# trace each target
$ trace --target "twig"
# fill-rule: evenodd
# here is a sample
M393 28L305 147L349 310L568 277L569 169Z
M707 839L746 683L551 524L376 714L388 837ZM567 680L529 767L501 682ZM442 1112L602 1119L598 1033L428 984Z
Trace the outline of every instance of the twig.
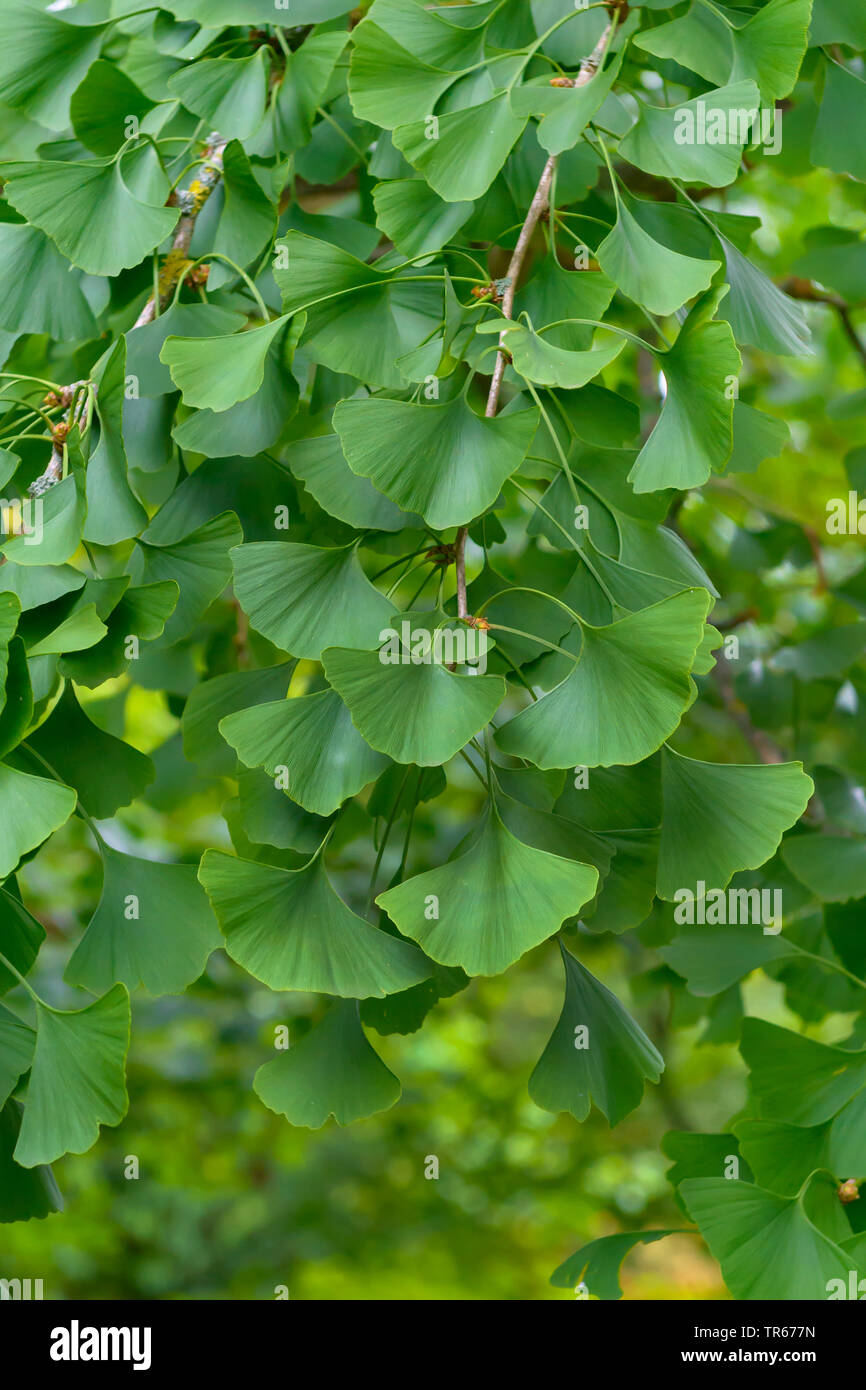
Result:
M546 162L510 260L504 280L504 289L501 308L505 319L511 318L516 290L528 248L539 220L548 211L550 190L557 163L557 156L551 155ZM612 28L616 21L615 11L591 54L584 58L572 85L578 87L585 85L595 76L606 52ZM465 550L468 526L463 526L458 531L455 542L455 563L457 592L458 618L465 619L469 616L466 597ZM504 350L505 334L500 333L499 348L489 390L485 411L486 417L494 417L498 411L500 391L508 358Z
M215 132L209 136L207 145L202 156L202 169L187 190L177 191L170 196L169 203L181 207L182 215L176 228L171 248L164 260L159 273L158 282L160 312L168 305L187 267L189 248L198 215L222 176L223 168L223 153L228 142ZM151 295L138 317L134 327L139 327L154 320L156 310L155 296Z
M787 756L771 737L761 730L754 727L749 717L747 708L739 699L735 690L732 675L724 660L715 663L714 672L724 707L728 715L737 726L752 749L764 764L775 764L787 761Z
M801 277L790 277L781 287L790 298L825 304L834 309L838 316L843 330L862 363L866 368L866 346L855 328L851 315L851 308L847 301L839 295L821 290L809 280Z

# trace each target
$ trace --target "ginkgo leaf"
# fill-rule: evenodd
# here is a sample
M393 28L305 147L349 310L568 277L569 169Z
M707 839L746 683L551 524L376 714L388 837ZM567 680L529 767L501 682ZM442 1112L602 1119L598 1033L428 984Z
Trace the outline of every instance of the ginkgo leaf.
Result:
M92 688L128 669L142 643L160 637L179 599L179 585L174 581L163 581L148 585L130 587L106 619L107 633L102 640L83 652L65 653L59 665L60 674L71 677L76 683ZM135 637L137 646L130 643Z
M235 771L235 761L221 734L219 726L224 717L230 717L234 712L260 706L286 694L296 663L291 662L256 670L244 670L225 672L201 683L191 692L184 708L182 723L183 744L185 757L213 774L222 773L230 775Z
M866 1051L825 1044L757 1018L746 1018L743 1024L741 1052L750 1070L750 1090L760 1106L760 1115L803 1126L820 1124L836 1115L866 1083Z
M414 946L378 929L351 911L333 889L318 854L302 869L290 871L208 850L203 858L199 875L219 921L228 954L248 972L274 990L302 990L352 998L383 997L419 983L430 974L423 954Z
M702 637L705 618L711 599L704 589L689 589L603 628L581 623L583 639L580 655L570 674L548 694L499 728L495 742L505 752L524 758L542 768L628 764L640 762L654 752L677 726L692 697L690 673Z
M801 1127L780 1121L756 1120L738 1120L734 1126L743 1154L748 1160L760 1185L788 1196L796 1193L810 1173L821 1167L838 1174L859 1172L862 1166L864 1143L863 1123L866 1112L866 1090L861 1090L830 1120L816 1126Z
M106 625L99 618L95 604L90 603L83 606L75 611L54 630L43 638L28 645L27 651L30 658L44 655L85 650L100 641L107 633Z
M828 1173L817 1173L808 1179L796 1197L786 1198L742 1181L723 1177L687 1179L679 1188L691 1216L697 1223L714 1257L719 1261L726 1284L736 1299L758 1299L825 1300L830 1280L841 1279L846 1289L851 1268L866 1272L866 1265L838 1246L815 1225L809 1216L808 1202L818 1188L835 1193L837 1187Z
M293 154L308 143L317 111L325 98L335 65L346 45L346 32L309 33L301 47L285 55L285 70L281 81L275 90L268 114L275 150ZM261 129L256 140L261 138Z
M74 92L70 105L70 119L77 138L87 149L98 155L112 155L123 145L132 126L130 121L140 124L156 104L140 90L125 72L115 64L100 58L89 68L84 79Z
M41 529L39 533L14 535L4 541L0 547L7 560L13 561L20 566L62 566L71 559L79 547L86 508L83 485L78 475L69 474L49 490L41 500Z
M81 1010L66 1012L56 1010L41 1002L37 1004L37 1039L23 1120L14 1153L15 1161L27 1169L52 1162L65 1153L84 1153L95 1143L101 1125L117 1126L127 1111L128 1101L125 1082L125 1061L130 1032L130 1008L127 990L118 984L106 994Z
M706 290L720 265L718 261L700 260L670 249L653 238L638 222L620 199L616 224L598 247L596 254L602 269L624 294L653 313L668 316L688 301Z
M731 287L719 311L721 316L729 321L738 342L758 347L765 351L786 355L806 356L810 354L810 331L801 305L781 290L725 237L719 235L719 242L726 262L725 277Z
M734 403L733 426L733 447L731 455L721 470L726 473L739 472L753 472L765 459L778 457L790 442L790 431L785 421L765 414L738 398Z
M619 1281L620 1266L629 1253L638 1245L651 1244L677 1231L664 1230L624 1232L599 1238L584 1245L559 1266L551 1276L550 1283L556 1288L574 1288L582 1284L589 1294L603 1300L619 1300L623 1294Z
M468 219L473 210L473 203L466 201L445 203L423 179L397 179L377 184L372 193L378 226L407 257L438 251L452 239Z
M407 384L397 362L440 326L442 317L442 287L413 278L413 271L396 277L392 268L368 266L341 247L292 230L276 246L274 277L281 292L284 313L293 314L304 308L308 314L302 340L302 351L332 370L352 374L373 385L400 389Z
M155 776L154 765L148 756L94 724L79 704L71 684L67 683L65 690L47 720L28 737L28 744L77 794L85 808L97 820L113 816L119 807L128 805L140 796Z
M853 838L830 834L822 835L812 834L792 838L783 846L782 855L785 863L794 875L822 900L832 902L842 902L866 896L866 841L859 837Z
M528 450L539 421L535 408L490 419L477 416L461 396L449 402L420 404L377 398L341 401L334 413L334 424L350 467L407 511L420 513L436 530L466 524L493 504L506 478L519 467Z
M263 383L266 357L277 335L285 325L288 319L284 316L240 334L204 338L167 336L160 352L160 360L168 366L175 385L181 390L184 403L193 407L221 412L256 393Z
M121 337L91 373L96 386L95 408L100 428L98 444L88 460L86 476L87 517L83 533L85 539L101 545L112 545L138 535L147 526L147 514L129 486L129 472L123 434L123 406L128 385L125 340Z
M67 163L45 160L35 163L17 163L6 166L5 197L30 223L47 233L70 262L93 275L112 276L138 264L172 232L179 217L178 209L151 205L134 196L123 179L122 161L78 162ZM93 216L93 208L99 207L99 218Z
M223 196L223 205L214 242L214 251L243 267L252 264L271 241L277 222L277 208L256 179L250 159L239 141L231 140L223 152L223 172L220 186ZM215 288L232 279L234 273L230 265L214 261L209 270L209 285Z
M0 879L4 879L16 866L22 856L40 844L69 819L75 808L77 797L73 789L60 783L24 772L0 762L0 816L4 829L0 844Z
M244 316L236 311L212 304L189 304L177 302L171 305L151 322L134 328L126 335L128 372L136 377L140 396L156 396L174 392L175 386L168 366L162 362L161 351L166 339L198 338L206 341L223 338L227 340L244 324Z
M526 118L514 116L508 92L501 92L481 104L435 117L436 124L434 136L427 118L399 125L393 132L393 142L412 166L422 174L429 185L447 202L479 199L488 189L526 125Z
M738 174L743 147L753 141L751 126L755 117L760 125L758 88L752 80L744 80L706 93L676 106L663 108L641 103L639 119L620 142L619 153L633 165L653 175L722 187L734 182Z
M274 701L229 714L219 722L220 734L235 750L240 760L250 767L263 766L271 778L285 772L284 788L295 801L317 815L328 816L375 779L387 765L387 759L368 745L355 728L346 705L335 691L325 690L296 698Z
M319 1129L331 1114L341 1126L392 1107L401 1096L401 1084L369 1044L360 1022L357 1005L353 1000L333 1005L321 1021L280 1056L260 1067L256 1073L253 1084L256 1094L269 1109L285 1116L292 1125Z
M327 679L347 705L354 724L369 745L400 763L430 766L446 762L489 722L504 697L507 690L502 676L474 676L454 674L439 662L411 663L381 661L379 651L358 651L330 646L321 654ZM400 710L400 720L394 718L394 710Z
M172 430L172 438L181 449L217 459L233 456L254 457L273 446L298 407L299 393L297 382L283 361L285 341L278 333L264 356L262 383L252 395L219 412L206 409L194 410Z
M27 975L35 961L46 934L41 923L21 904L14 878L4 887L0 887L0 952L13 965L20 975ZM18 982L18 978L0 963L0 993L9 992Z
M403 934L418 942L429 956L441 964L461 967L470 975L499 975L530 949L554 934L568 917L574 916L595 893L599 875L595 868L527 846L509 832L494 805L489 807L482 826L469 848L443 866L421 874L385 891L375 899Z
M619 74L623 56L621 51L613 57L606 67L598 70L590 80L576 87L564 87L521 85L512 89L511 102L514 113L521 117L534 115L541 117L537 132L539 144L550 154L557 155L574 147L578 142L586 126L602 106Z
M93 313L81 287L80 278L70 273L69 264L60 254L51 240L36 227L15 223L2 223L0 227L0 256L6 271L5 291L0 309L0 329L17 333L46 333L59 341L76 340L94 336L97 330Z
M223 591L233 574L229 552L241 543L243 536L236 517L230 512L225 512L170 544L148 539L150 528L138 541L138 554L131 566L136 583L147 586L156 582L173 581L179 586L178 603L165 628L162 645L174 642L194 625L211 602Z
M616 997L561 945L565 974L565 998L560 1018L529 1081L530 1096L542 1108L556 1112L567 1111L580 1121L585 1120L593 1103L605 1114L612 1128L642 1101L645 1080L659 1081L665 1061Z
M255 131L264 117L267 96L270 52L264 44L251 56L237 59L225 58L206 59L193 62L174 74L168 81L169 90L190 110L227 138L245 139Z
M708 888L723 889L738 870L758 868L776 852L784 832L800 818L814 791L814 784L798 763L741 765L704 762L684 756L667 747L662 752L662 783L664 807L658 869L658 895L672 900L677 890L702 881Z
M200 976L212 951L221 944L221 937L194 865L161 863L121 853L103 842L100 846L103 863L103 886L98 906L67 965L64 977L69 983L98 994L121 982L131 991L141 987L152 995L179 994Z
M14 1090L20 1077L31 1067L36 1037L36 1031L5 1006L0 1005L0 1110Z
M374 587L363 573L354 548L324 548L291 542L258 542L242 546L232 554L236 595L255 629L293 656L319 659L324 648L341 643L373 643L394 612L394 605Z
M594 331L592 326L560 321L574 319L602 320L617 287L601 270L565 270L555 256L547 255L534 269L532 274L520 291L520 307L528 316L537 332L545 329L546 340L560 347L572 349L587 349L591 344Z
M416 117L418 111L432 112L439 98L457 79L458 73L429 64L407 49L369 17L358 26L353 35L352 52L348 88L353 109L358 117L389 129L402 125Z
M538 385L568 389L578 389L584 386L620 354L626 343L625 337L617 336L586 351L571 351L556 346L523 325L514 325L505 329L505 342L511 354L515 371Z
M320 506L331 515L358 529L397 531L412 525L421 525L420 519L402 510L375 488L369 479L355 474L346 462L339 436L333 433L300 440L291 447L289 462L293 475L301 479Z
M860 76L834 60L825 65L823 91L811 149L811 159L814 164L842 173L849 173L862 181L866 175L866 162L863 157L862 136L866 119L866 84Z
M806 47L812 0L772 0L745 23L736 28L722 12L694 0L686 14L662 26L639 34L635 41L640 47L662 58L671 58L714 83L752 79L757 82L764 102L771 104L788 95L793 88Z
M737 925L730 923L720 926L688 926L686 932L658 951L664 961L686 979L690 992L698 996L712 996L720 993L752 972L768 963L801 955L801 947L779 935L766 934L760 925Z
M10 1099L0 1111L0 1223L44 1219L47 1215L63 1210L63 1201L50 1168L42 1165L32 1169L24 1168L14 1161L13 1154L19 1135L23 1108L16 1100Z
M108 24L69 23L24 3L10 3L5 6L0 34L0 101L10 106L24 108L32 118L53 130L62 131L68 126L70 98L99 52Z

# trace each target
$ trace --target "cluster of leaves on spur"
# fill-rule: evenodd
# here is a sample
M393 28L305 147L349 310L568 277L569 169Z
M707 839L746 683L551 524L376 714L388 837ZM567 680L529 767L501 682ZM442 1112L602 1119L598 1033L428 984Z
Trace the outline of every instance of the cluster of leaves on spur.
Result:
M584 1239L552 1276L554 1286L619 1298L618 1266L632 1248L684 1232L709 1250L734 1298L826 1298L866 1276L866 1031L865 566L857 528L866 476L866 350L856 319L866 295L866 12L846 0L569 1L263 0L5 1L0 16L0 476L0 874L0 1221L22 1221L59 1210L58 1159L87 1152L126 1118L139 1003L190 991L205 1011L228 977L271 990L291 1045L260 1048L254 1100L295 1128L351 1124L400 1103L399 1066L442 1010L469 1009L484 981L507 972L514 996L537 961L558 974L561 1010L539 1055L525 1057L531 1101L577 1128L597 1110L612 1127L677 1086L675 1031L736 1054L741 1095L711 1131L676 1125L660 1143L670 1167L666 1225ZM63 931L62 980L39 911L39 863L73 842L101 874L101 887ZM172 817L209 806L204 844L171 837ZM158 701L157 737L136 738L135 710ZM163 845L155 856L145 831L163 818Z

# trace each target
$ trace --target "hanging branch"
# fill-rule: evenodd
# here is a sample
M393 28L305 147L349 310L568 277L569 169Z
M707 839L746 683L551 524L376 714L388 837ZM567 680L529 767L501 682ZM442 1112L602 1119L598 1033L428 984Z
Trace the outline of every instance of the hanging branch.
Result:
M197 217L223 174L223 156L227 140L212 132L202 156L202 167L198 175L190 184L188 189L172 192L168 205L180 207L182 214L175 231L172 246L161 266L158 278L158 287L160 312L168 305L180 280L183 276L189 261L188 253ZM155 296L151 295L138 317L134 327L138 327L152 321L156 314Z
M781 288L790 298L825 304L836 311L842 328L851 345L864 367L866 367L866 347L853 322L851 308L847 301L837 294L824 291L816 287L812 281L799 277L791 277L782 284Z
M164 260L158 276L159 307L161 312L170 301L189 264L188 253L197 217L222 175L224 149L228 142L216 133L212 133L203 152L201 170L186 190L172 192L167 203L181 209L182 214L175 230L172 246ZM77 381L45 397L45 404L68 408L67 418L52 428L52 452L46 468L29 486L28 493L35 497L41 496L63 477L65 440L74 424L81 424L85 410L92 407L94 388L79 396L80 389L93 384L85 381ZM138 327L153 321L156 314L156 299L151 295L133 326Z
M503 281L502 312L505 319L511 319L516 289L530 243L539 221L548 210L550 191L557 163L557 155L551 155L546 162L514 249ZM617 3L611 6L613 14L591 54L582 60L577 76L568 84L573 87L583 87L595 76L602 62L621 6ZM465 620L469 618L466 596L465 547L469 526L463 526L458 531L455 542L455 562L457 593L458 617ZM498 411L500 391L508 358L504 345L505 334L501 332L497 355L485 410L486 417L494 417Z

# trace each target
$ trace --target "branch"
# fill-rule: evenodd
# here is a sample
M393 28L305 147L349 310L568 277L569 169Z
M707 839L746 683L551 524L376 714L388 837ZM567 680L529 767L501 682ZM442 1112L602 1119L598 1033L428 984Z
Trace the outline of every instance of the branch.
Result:
M792 277L783 283L781 288L791 298L826 304L833 308L839 316L841 327L865 368L866 366L866 347L855 328L851 315L851 307L841 296L818 289L810 280L799 277Z
M787 761L787 756L769 735L752 724L746 707L736 694L731 673L724 660L718 660L714 668L714 672L725 711L736 725L758 758L765 764L775 764Z
M222 176L223 168L223 155L227 140L213 132L203 153L201 171L186 190L173 193L168 204L179 206L183 212L176 228L171 248L164 260L158 276L159 306L161 312L168 304L187 267L189 248L198 215ZM151 295L138 317L134 328L153 321L156 311L155 297Z
M517 285L532 237L540 219L548 211L550 191L558 157L552 154L546 162L510 260L504 280L505 287L502 299L502 312L505 319L511 319ZM583 59L578 74L570 85L577 87L585 85L595 76L606 52L611 31L616 22L618 5L591 54ZM455 543L455 563L457 590L458 618L465 619L469 616L466 598L465 547L469 526L463 526L458 531ZM485 417L494 417L498 411L500 391L508 358L504 348L505 333L500 333L499 348L489 390L485 413Z

